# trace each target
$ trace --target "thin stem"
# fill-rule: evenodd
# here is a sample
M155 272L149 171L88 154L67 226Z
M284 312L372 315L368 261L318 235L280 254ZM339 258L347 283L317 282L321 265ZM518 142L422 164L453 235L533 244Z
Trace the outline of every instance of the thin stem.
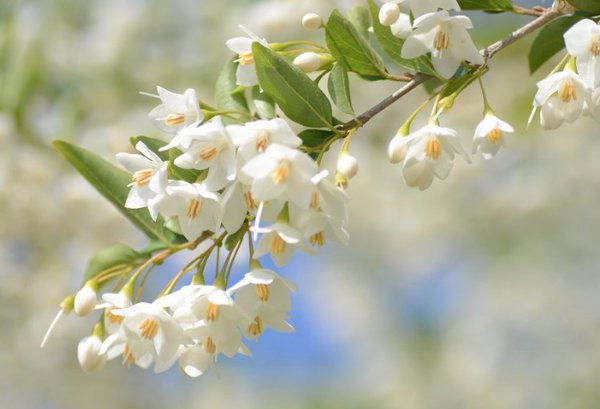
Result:
M147 281L151 273L157 265L153 265L149 268L148 268L144 276L143 277L141 282L138 288L137 293L135 299L135 303L139 302Z
M532 16L538 17L544 14L545 10L543 7L538 6L531 8L531 9L516 5L512 5L512 10L508 10L516 14Z
M478 76L478 80L482 94L482 96L484 104L484 117L488 112L492 111L492 110L487 97L481 76Z

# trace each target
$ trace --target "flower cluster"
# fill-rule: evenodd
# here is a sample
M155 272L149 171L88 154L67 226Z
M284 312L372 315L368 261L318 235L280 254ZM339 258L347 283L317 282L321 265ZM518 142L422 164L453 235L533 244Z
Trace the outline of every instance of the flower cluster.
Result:
M564 39L568 54L555 71L543 80L537 83L538 90L535 96L533 104L534 108L530 118L530 123L538 109L540 109L540 123L544 129L555 129L561 126L564 122L571 123L578 119L582 114L588 114L600 121L600 26L590 19L583 19L570 28L564 35Z

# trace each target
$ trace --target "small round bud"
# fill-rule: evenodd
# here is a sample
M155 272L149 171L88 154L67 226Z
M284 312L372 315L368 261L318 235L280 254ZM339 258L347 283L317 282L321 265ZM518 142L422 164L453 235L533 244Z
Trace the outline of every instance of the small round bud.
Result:
M337 163L337 171L347 179L351 179L357 174L359 169L359 165L357 159L349 154L344 152L340 158Z
M321 16L315 13L309 13L305 15L304 15L302 19L302 25L305 29L312 30L316 30L322 27L323 23L323 21Z
M395 23L398 19L400 15L400 9L397 3L389 3L385 2L380 9L379 14L379 21L381 25L386 26L390 26Z
M402 161L406 155L408 149L408 145L406 142L406 138L401 136L395 136L390 142L388 146L388 158L392 164L396 164Z
M106 361L106 354L99 354L103 342L97 336L93 335L83 338L79 343L77 349L77 355L80 366L85 372L90 373L94 372L102 368Z
M75 297L74 304L74 309L75 313L79 316L85 316L92 312L96 306L97 300L97 295L95 290L91 286L86 284L82 289L78 291Z
M306 73L310 73L315 71L322 67L324 62L322 56L314 52L306 52L299 55L294 59L293 63L301 70Z

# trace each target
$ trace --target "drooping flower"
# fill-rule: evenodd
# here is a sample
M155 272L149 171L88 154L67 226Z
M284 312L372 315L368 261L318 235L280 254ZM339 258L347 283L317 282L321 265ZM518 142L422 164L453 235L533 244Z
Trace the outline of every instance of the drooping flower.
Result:
M600 26L590 19L585 19L578 22L569 29L564 35L565 44L569 54L576 57L576 63L577 71L583 81L588 87L593 89L600 86Z
M100 352L102 345L102 340L95 335L91 335L82 339L79 343L77 349L77 355L80 366L86 372L91 373L101 369L104 365L107 359L106 354L101 354Z
M514 131L513 127L509 124L501 120L492 113L491 112L486 114L483 120L478 125L474 133L473 148L472 154L475 154L479 149L482 153L483 157L487 160L492 159L501 147L505 146L504 133L513 133Z
M249 37L237 37L227 40L226 44L229 49L238 54L238 65L236 73L236 84L243 86L253 86L258 84L254 63L254 59L252 51L252 43L257 42L266 47L268 47L268 43L266 39L262 39L245 27L240 25L240 27Z
M279 221L267 227L252 227L251 230L262 235L255 251L254 258L258 259L263 256L270 253L275 264L279 267L286 265L291 259L295 249L311 252L312 251L302 241L303 236L301 232L287 223Z
M187 126L193 123L200 123L203 119L203 115L200 109L195 89L187 89L183 94L179 94L169 91L164 88L157 86L158 95L144 94L154 97L160 98L161 104L156 107L149 113L149 117L158 128L168 133L175 133Z
M162 161L159 156L150 150L143 142L139 141L136 145L136 149L143 155L136 154L120 153L116 155L119 162L128 170L132 173L132 178L131 189L126 200L125 207L132 209L136 209L146 207L156 200L158 194L163 193L167 183L167 163Z
M450 78L454 74L464 59L474 64L483 64L483 58L466 30L473 27L470 19L465 16L450 16L447 11L442 10L437 12L426 14L414 20L414 31L405 41L401 52L402 58L413 59L431 51L432 63L437 72L444 78Z

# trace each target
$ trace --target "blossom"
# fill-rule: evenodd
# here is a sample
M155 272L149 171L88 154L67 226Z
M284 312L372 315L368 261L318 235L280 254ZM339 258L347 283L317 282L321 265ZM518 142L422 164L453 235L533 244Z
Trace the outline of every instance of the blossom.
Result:
M555 73L537 83L538 90L535 96L533 104L534 108L530 117L529 122L530 122L537 109L541 107L540 118L541 123L544 129L555 129L562 125L565 121L570 123L576 120L581 114L586 106L586 102L590 103L591 95L589 91L579 75L568 69Z
M475 64L483 64L483 59L466 30L473 27L470 19L465 16L450 16L446 10L436 12L423 15L414 21L414 31L405 41L401 52L402 58L413 59L431 51L433 66L442 77L449 78L454 74L460 65L463 59Z
M94 335L83 338L79 343L77 349L77 355L80 366L84 371L89 373L97 371L103 367L107 359L106 354L101 354L100 351L102 344L102 340L98 337Z
M243 328L244 335L249 339L257 339L268 326L280 332L290 332L294 329L287 321L287 313L291 307L290 291L296 291L296 286L290 281L280 276L272 270L260 268L246 273L243 279L228 290L228 293L235 294L235 302L240 308L253 318L252 322Z
M474 133L473 148L473 155L479 149L482 153L483 157L487 160L491 159L497 153L501 146L505 146L504 133L513 133L514 131L513 127L509 124L501 120L492 113L487 113L482 121L478 125Z
M157 195L163 191L167 183L167 163L162 161L159 156L150 150L143 142L139 141L136 145L136 149L143 155L136 154L120 153L116 155L119 162L128 170L132 173L132 178L131 189L126 200L125 207L132 209L136 209L146 207L157 199Z
M278 267L282 267L290 261L295 249L299 249L307 252L311 251L302 242L303 235L299 230L284 222L279 221L267 227L251 227L252 231L263 234L258 244L254 254L254 258L258 259L263 256L270 253L274 262Z
M220 117L216 117L215 119L198 127L188 127L179 133L181 143L186 150L173 161L175 165L185 169L194 169L201 170L208 169L208 175L204 182L209 189L213 191L220 190L235 179L236 174L235 151L232 141L225 129Z
M243 166L242 172L252 179L252 196L259 201L267 201L275 199L288 200L304 208L309 208L311 197L311 178L317 174L318 168L315 162L307 155L301 151L278 144L270 144L263 153L253 158Z
M468 157L462 148L458 139L457 133L453 129L440 127L436 125L428 125L407 136L405 142L409 144L405 159L402 163L403 176L408 186L417 187L421 190L428 188L432 183L434 176L442 180L446 178L452 169L454 157L456 153L461 154L468 162Z
M266 47L268 47L268 43L266 39L262 39L243 26L239 26L250 37L236 37L226 41L226 45L229 49L238 54L238 65L236 73L236 84L243 86L253 86L259 83L256 74L252 49L252 43L257 42Z
M167 194L162 196L160 200L155 203L155 211L162 213L168 217L176 220L184 236L189 240L194 240L200 236L204 231L209 230L214 232L218 231L221 224L222 216L222 207L220 198L217 194L210 192L203 183L188 183L184 181L170 181L166 189Z
M178 357L178 352L180 345L190 343L189 338L185 336L183 330L176 320L158 305L141 302L124 309L116 309L111 313L124 317L121 327L118 332L105 339L100 350L102 354L106 353L109 360L121 355L124 363L130 364L134 363L143 368L147 368L154 362L154 372L160 372L169 368Z
M568 53L576 57L576 63L577 71L584 83L590 88L597 88L600 84L600 26L590 19L585 19L578 22L569 29L564 35L565 43Z
M123 316L113 314L113 310L118 309L122 309L130 307L132 305L131 296L125 293L125 290L118 293L105 293L101 296L104 302L95 307L104 309L104 327L107 333L111 334L116 333L119 329L123 320ZM128 284L125 288L131 288Z
M203 119L203 115L200 110L198 98L194 89L188 89L182 94L173 93L157 85L158 95L146 94L147 95L160 98L161 104L156 107L149 113L149 117L158 128L168 133L175 133L187 126L193 123L200 123Z

